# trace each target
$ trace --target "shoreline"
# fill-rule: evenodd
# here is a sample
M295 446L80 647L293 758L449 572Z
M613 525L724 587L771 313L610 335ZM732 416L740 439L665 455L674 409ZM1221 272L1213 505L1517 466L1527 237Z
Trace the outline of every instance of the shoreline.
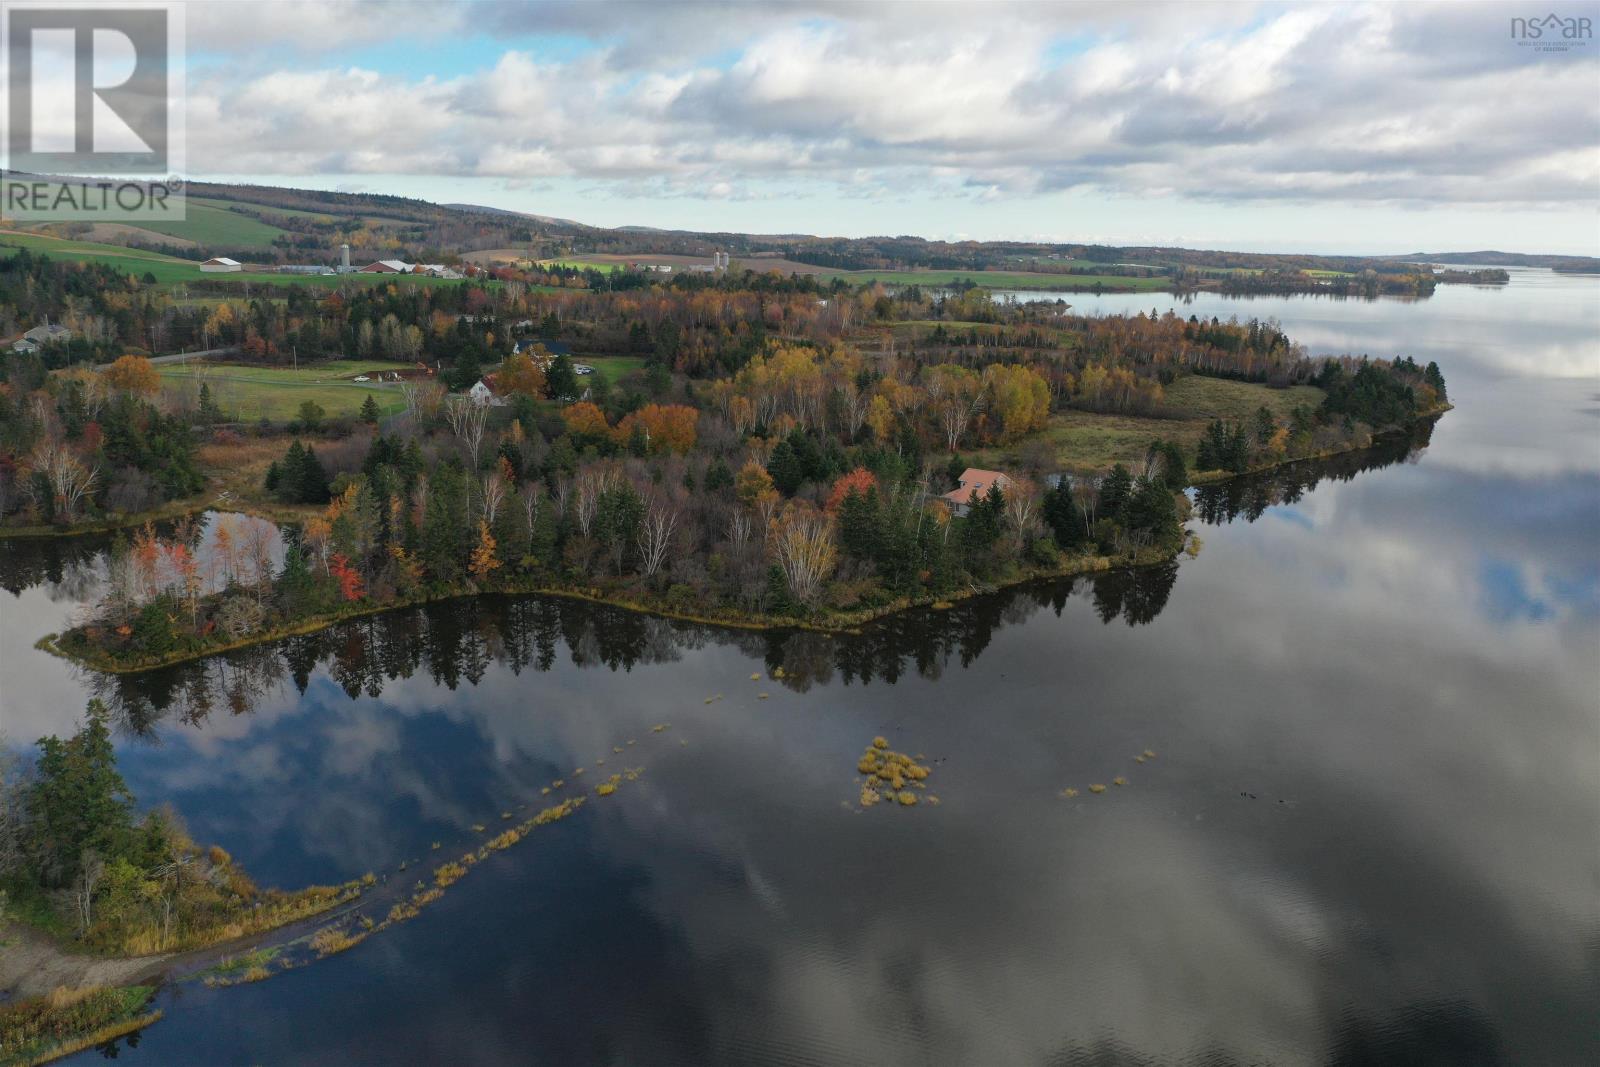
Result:
M44 634L33 647L84 668L111 675L142 674L288 638L313 634L347 621L469 597L490 595L562 597L695 624L756 631L797 630L828 634L857 632L862 626L914 608L940 608L961 600L1042 579L1056 579L1171 562L1184 550L1181 544L1169 551L1145 549L1122 556L1075 556L1054 567L1025 566L1003 580L975 585L940 596L900 597L876 607L812 618L777 617L733 611L707 614L682 610L625 595L609 595L596 584L553 585L537 580L512 580L487 589L469 585L439 589L383 603L360 602L340 611L319 615L243 637L131 662L65 647L61 643L72 631ZM1454 407L1447 402L1417 416L1411 423L1374 432L1370 444L1291 458L1237 472L1213 470L1193 473L1189 480L1191 487L1202 487L1367 450L1378 441L1412 432L1418 425L1435 420ZM190 502L166 519L213 510L248 515L282 523L297 521L272 514L273 508L240 503ZM98 533L155 520L149 512L102 529L76 529L43 534L0 532L0 541L9 536L69 536Z
M176 652L163 657L131 663L81 653L59 644L71 631L46 634L35 643L34 648L84 668L111 675L137 675L293 637L305 636L357 619L478 596L548 596L580 601L693 624L754 631L796 630L826 634L857 633L862 626L902 612L922 608L941 610L953 603L1035 581L1059 579L1126 568L1149 567L1172 561L1183 551L1181 546L1170 551L1146 549L1122 556L1077 556L1055 568L1029 567L1001 581L974 585L939 596L901 597L879 607L833 614L822 620L747 614L709 615L686 612L630 598L607 596L594 586L551 586L534 581L509 583L491 588L454 588L383 603L360 603L337 613L320 615L238 639Z

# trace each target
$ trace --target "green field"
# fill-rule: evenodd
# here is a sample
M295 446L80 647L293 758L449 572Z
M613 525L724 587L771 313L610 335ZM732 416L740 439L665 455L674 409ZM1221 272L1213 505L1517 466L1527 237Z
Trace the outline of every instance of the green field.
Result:
M608 384L615 384L624 377L644 367L646 361L640 357L613 356L609 357L586 357L574 356L572 362L586 364L595 368L595 373L606 380Z
M550 259L538 261L540 266L549 267L559 267L583 270L596 271L602 273L610 273L624 269L624 264L605 262L593 262L574 259Z
M0 232L0 256L8 248L25 248L60 259L109 265L141 278L148 272L163 289L203 281L276 285L311 285L332 289L346 283L377 285L399 282L412 285L458 285L454 280L413 275L401 277L380 274L304 275L251 272L201 274L197 262L154 252L114 245L65 240L28 233Z
M315 401L331 417L356 413L368 395L375 397L381 412L386 415L404 410L404 399L397 384L356 383L350 379L359 374L407 368L407 364L382 361L341 360L315 364L297 369L194 362L158 367L165 393L190 397L197 395L201 383L205 383L219 406L231 420L252 422L264 418L280 422L295 419L304 400Z
M191 240L204 247L231 250L266 250L271 248L274 239L286 232L245 213L216 207L190 199L185 206L186 218L182 221L165 222L155 221L136 223L139 228L170 236Z
M1133 466L1142 461L1151 442L1162 438L1182 443L1192 462L1195 447L1213 417L1239 421L1251 417L1263 404L1282 420L1298 405L1319 406L1325 394L1310 385L1276 390L1265 385L1188 375L1167 388L1164 401L1176 417L1166 418L1104 414L1072 410L1052 414L1046 429L1028 440L1044 439L1053 446L1058 467L1073 472L1105 472L1118 462ZM1023 442L1012 445L961 453L971 464L1000 470L1017 464Z
M1191 416L1208 420L1219 417L1227 421L1245 420L1253 416L1258 408L1264 405L1279 419L1287 419L1294 408L1301 405L1314 409L1320 405L1325 395L1323 391L1312 386L1296 386L1285 389L1275 389L1265 385L1187 374L1165 389L1165 403Z

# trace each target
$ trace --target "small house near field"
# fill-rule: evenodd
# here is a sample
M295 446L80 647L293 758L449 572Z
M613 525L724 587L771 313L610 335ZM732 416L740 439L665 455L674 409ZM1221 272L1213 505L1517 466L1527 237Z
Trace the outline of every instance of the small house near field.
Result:
M960 478L957 489L943 495L943 499L954 515L963 516L969 512L971 499L974 492L980 500L985 497L992 486L998 486L1003 494L1009 489L1012 483L1010 479L1005 473L974 468L967 468Z
M71 339L72 333L67 327L46 322L29 330L11 346L13 351L20 354L32 354L38 352L46 345L65 342Z
M226 257L214 257L200 263L199 270L203 273L219 273L238 272L242 270L242 265L239 261Z

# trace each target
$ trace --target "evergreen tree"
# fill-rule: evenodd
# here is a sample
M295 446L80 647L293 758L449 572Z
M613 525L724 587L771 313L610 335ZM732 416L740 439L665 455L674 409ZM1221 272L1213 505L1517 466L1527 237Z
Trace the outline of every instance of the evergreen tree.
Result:
M1447 400L1445 381L1437 362L1430 361L1424 371L1424 380L1433 387L1436 392L1439 401L1443 402Z
M1272 437L1276 429L1276 422L1272 412L1263 404L1258 409L1254 416L1253 435L1257 444L1266 444Z
M1099 514L1104 517L1120 520L1123 509L1131 495L1133 486L1131 475L1125 466L1119 463L1115 465L1112 471L1102 479L1099 492Z
M875 488L869 488L865 494L853 489L846 495L839 508L838 529L839 544L847 556L863 561L875 561L880 558L883 540L878 497Z
M1163 479L1167 487L1174 492L1182 491L1188 484L1187 466L1181 446L1175 440L1162 442L1160 448Z
M331 498L328 477L313 448L305 445L289 480L293 485L296 498L295 502L313 504L327 504Z
M362 421L375 426L379 420L380 412L374 396L368 394L360 409L360 417Z
M773 481L774 486L785 496L792 496L804 482L805 472L800 458L796 455L788 437L778 443L773 451L766 468Z
M732 489L734 485L734 475L727 463L719 455L707 468L704 485L707 492L721 492Z
M441 467L431 477L420 537L421 558L428 577L439 582L454 583L462 577L463 567L471 550L474 531L469 521L466 477L458 465L452 462Z
M597 502L594 524L597 539L606 545L618 574L622 573L623 565L637 536L644 517L645 507L642 499L630 483L623 481L603 491Z
M1171 545L1182 535L1172 491L1160 479L1140 479L1128 502L1126 523L1129 530L1147 535L1154 545Z
M1047 491L1041 505L1041 516L1052 532L1056 543L1063 548L1074 548L1082 545L1087 536L1082 512L1076 503L1066 479L1062 478L1054 487Z
M278 488L281 476L279 466L276 460L269 465L264 481L264 488L269 492L275 492Z
M789 615L795 612L795 604L790 592L787 580L781 567L775 563L768 567L765 584L764 602L766 613L774 615Z
M98 700L90 701L85 723L76 735L64 742L54 736L39 740L38 776L28 793L28 848L34 867L47 884L65 884L75 875L85 854L91 851L107 862L127 853L132 843L133 798L116 767L107 708Z
M221 421L223 416L210 391L208 383L203 382L200 389L198 401L198 416L201 422L212 423Z
M570 359L566 354L558 354L551 361L546 371L546 394L549 399L560 402L576 398L579 393L577 378Z

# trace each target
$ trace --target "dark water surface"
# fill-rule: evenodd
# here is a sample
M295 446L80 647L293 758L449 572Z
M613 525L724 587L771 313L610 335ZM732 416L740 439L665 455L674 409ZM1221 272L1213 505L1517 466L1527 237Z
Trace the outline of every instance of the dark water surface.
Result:
M29 647L94 590L94 542L0 549L0 715L11 744L71 729L90 690L116 700L123 771L143 804L172 803L198 840L220 842L267 885L337 880L455 855L555 778L643 766L642 777L480 865L419 918L309 968L234 989L184 985L163 995L167 1016L119 1058L149 1064L551 1063L1576 1064L1600 1060L1600 281L1519 270L1504 290L1445 288L1423 303L1201 298L1185 312L1277 318L1311 349L1439 360L1456 406L1424 443L1202 495L1196 517L1204 551L1170 568L1020 589L836 638L720 632L556 600L489 599L385 616L268 648L124 682L93 682ZM934 805L856 811L856 755L877 734L932 761ZM1167 307L1170 296L1069 297L1089 311ZM1088 784L1128 778L1097 797Z

